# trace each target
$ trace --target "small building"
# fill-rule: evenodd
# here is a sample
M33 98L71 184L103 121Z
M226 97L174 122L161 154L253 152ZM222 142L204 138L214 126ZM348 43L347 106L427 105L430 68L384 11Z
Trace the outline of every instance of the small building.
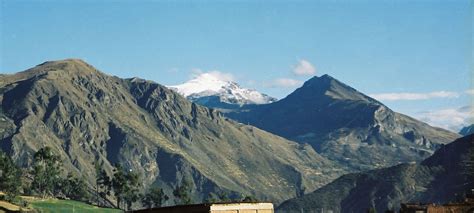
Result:
M138 210L132 212L140 213L274 213L273 203L211 203L209 204L203 204L183 205L164 207L148 209Z

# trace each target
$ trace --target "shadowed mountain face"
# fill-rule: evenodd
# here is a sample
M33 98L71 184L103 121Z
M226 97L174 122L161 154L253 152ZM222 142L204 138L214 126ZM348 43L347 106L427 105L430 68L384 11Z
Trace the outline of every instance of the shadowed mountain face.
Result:
M156 83L135 78L131 79L122 79L103 74L81 60L63 60L44 63L26 71L11 75L5 75L0 78L0 100L2 104L0 112L0 144L2 149L8 152L19 165L26 167L32 164L33 153L42 147L49 146L62 157L66 171L84 175L91 184L95 178L94 163L98 162L110 174L115 163L120 163L126 168L138 172L143 180L141 187L145 188L153 184L163 187L168 196L172 196L172 188L183 179L191 180L193 188L193 200L198 201L206 198L210 194L224 191L234 195L254 195L259 198L272 200L276 202L296 196L306 189L311 191L337 177L344 171L336 169L335 164L315 152L311 146L301 145L271 134L251 126L243 125L223 117L217 112L190 102L178 94Z
M466 192L474 187L474 134L459 139L441 148L420 164L404 164L384 169L373 170L367 172L344 175L331 183L319 189L300 198L290 199L279 206L276 212L307 212L322 209L338 212L364 212L371 207L375 207L378 213L389 209L397 211L400 207L400 203L413 202L446 203L451 201L462 200Z
M269 104L245 107L239 110L227 113L226 115L243 123L252 125L294 141L311 144L322 155L354 170L364 170L394 165L404 162L420 161L431 155L440 145L455 140L459 135L442 129L433 127L404 115L394 112L379 102L365 95L329 76L325 75L320 77L313 77L302 86L282 100Z
M464 136L469 135L474 133L474 124L471 124L471 125L464 127L460 130L459 134L464 135Z

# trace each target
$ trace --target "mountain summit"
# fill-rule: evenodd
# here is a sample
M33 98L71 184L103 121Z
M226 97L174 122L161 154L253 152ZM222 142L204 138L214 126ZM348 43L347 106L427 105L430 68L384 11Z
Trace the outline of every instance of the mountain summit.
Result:
M273 103L262 105L244 107L240 110L227 113L226 115L243 123L252 125L294 141L311 144L320 154L356 170L364 170L395 165L403 162L420 161L429 156L442 144L452 141L461 135L438 128L432 127L427 124L393 111L378 101L364 94L328 75L324 75L320 77L313 77L307 81L299 88L285 98Z
M228 79L224 79L218 75L222 75L216 72L215 72L211 72L207 73L202 73L189 81L179 85L171 86L168 87L176 91L190 100L199 104L214 108L237 108L243 105L252 104L265 104L274 102L276 99L252 89L243 88L235 82Z
M310 100L314 102L320 102L324 96L325 96L333 100L342 100L361 101L369 103L380 104L381 103L363 94L351 87L343 83L329 75L326 74L320 77L315 76L305 82L302 87L299 88L292 93L288 96L286 101L297 101L297 99L303 98L306 100Z

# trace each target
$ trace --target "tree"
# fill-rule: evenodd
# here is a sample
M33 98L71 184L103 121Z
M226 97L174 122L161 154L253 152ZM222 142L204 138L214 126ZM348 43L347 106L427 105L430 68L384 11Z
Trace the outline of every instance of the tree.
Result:
M126 190L126 175L121 166L122 165L116 165L114 176L112 182L112 186L114 190L114 193L116 197L117 203L117 208L121 209L120 208L120 204L123 198L124 194Z
M216 194L211 192L212 193L209 193L207 197L204 201L206 203L215 203L219 201L219 200Z
M191 183L185 179L183 177L181 184L177 185L174 191L173 190L173 195L177 198L176 201L177 204L191 204L192 202L192 200L190 196L191 190Z
M97 205L101 207L101 203L100 200L102 200L102 204L104 203L106 199L110 194L110 193L112 186L112 181L105 171L106 170L96 167L96 195Z
M17 167L9 156L5 153L1 151L0 152L0 190L7 194L7 199L12 199L18 195L20 191L21 185L21 170Z
M67 178L62 181L64 183L62 189L61 188L62 191L65 196L74 200L87 201L89 197L89 192L87 191L87 187L86 183L83 178L74 177L72 174L69 174Z
M230 194L225 191L220 191L218 194L219 201L222 202L230 202L231 200L229 196L229 195Z
M127 210L131 210L132 204L138 201L142 196L139 192L138 187L132 187L130 189L125 192L123 200L124 200L126 204L126 208ZM138 186L138 180L137 182L137 186Z
M99 164L97 160L97 158L94 164L95 168L95 176L96 174L95 183L95 188L96 204L97 206L101 206L99 200L99 176L101 171L100 171L101 169Z
M44 198L48 195L53 195L54 186L60 179L61 167L60 156L54 155L52 151L48 146L37 151L34 155L34 168L33 172L34 178L32 184L33 189L37 192L41 194L42 198Z
M137 201L139 197L138 194L139 178L138 174L131 171L125 171L121 165L117 165L115 169L114 178L113 176L112 185L114 192L115 196L117 200L117 206L119 209L121 204L124 200L127 204L127 208L131 207L132 203Z
M163 203L167 201L170 198L164 193L163 189L159 188L155 186L150 187L147 192L143 196L141 201L143 205L144 206L148 208L161 207Z

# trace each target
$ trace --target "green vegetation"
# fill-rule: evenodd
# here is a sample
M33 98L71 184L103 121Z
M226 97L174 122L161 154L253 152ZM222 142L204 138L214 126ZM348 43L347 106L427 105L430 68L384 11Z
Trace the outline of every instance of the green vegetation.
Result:
M40 195L41 199L50 198L46 200L40 200L32 199L31 207L47 212L52 209L68 212L72 209L83 211L94 211L101 208L85 204L77 201L89 201L91 197L87 189L88 187L84 179L76 177L70 172L66 178L61 178L62 166L59 156L54 154L48 146L37 151L34 156L35 161L33 170L31 174L33 178L32 186L34 194ZM169 199L162 189L157 187L152 187L143 195L139 193L139 175L131 171L127 171L119 163L114 170L113 178L109 177L106 171L96 165L96 200L97 206L105 206L107 202L107 197L113 192L117 201L116 205L118 209L130 210L133 203L140 201L147 208L159 207ZM21 171L14 165L12 160L7 155L1 154L1 160L2 171L2 186L6 191L10 188L17 194L21 185L21 181L12 181L20 179ZM191 197L192 189L192 183L185 178L178 184L173 192L176 204L190 204L193 202ZM213 203L219 201L224 202L232 201L227 192L221 191L216 195L212 193L211 199ZM247 196L235 201L243 201L250 202L258 200L252 196ZM17 196L16 204L26 207L28 203ZM50 197L57 197L60 195L73 200L57 200Z
M21 181L17 181L21 179L21 171L13 162L9 156L4 153L5 152L0 151L0 191L4 192L5 194L5 199L10 201L18 195L20 191L21 185Z
M84 179L75 177L71 174L69 174L67 178L68 179L64 179L60 180L61 186L60 190L69 198L74 199L72 200L86 201L88 200L90 196L88 191L87 190L87 185Z
M32 184L32 188L44 198L47 196L51 196L55 194L54 191L56 184L60 183L61 166L61 161L59 156L53 154L51 148L45 147L37 151L34 155L34 167L33 174L34 176ZM56 187L59 188L60 186Z
M21 191L38 195L43 199L50 197L57 197L59 196L82 201L87 201L90 196L87 185L84 179L76 177L70 172L66 178L61 178L62 170L62 164L59 156L54 154L49 146L38 150L34 155L34 161L33 170L28 174L32 177L31 188L34 190L27 190L29 187L22 177L24 173L13 162L11 158L3 152L0 151L0 190L6 194L0 194L0 200L5 200L4 204L4 208L15 206L23 208L30 206L48 212L48 209L58 208L59 210L64 209L64 212L70 212L72 207L76 208L91 209L98 208L91 206L87 207L88 205L75 201L63 201L52 199L45 201L41 201L37 199L32 199L32 197L25 199L19 195ZM24 189L21 188L25 185Z
M42 197L42 198L64 196L71 199L85 201L89 199L90 195L87 189L88 186L83 178L79 178L70 173L66 178L61 177L62 173L63 173L61 160L60 156L54 154L50 147L45 147L38 150L34 155L34 164L32 174L33 175L32 188L34 192Z
M31 207L45 213L50 212L62 212L66 213L73 212L122 212L121 210L117 209L106 208L102 208L95 206L89 205L81 202L70 200L46 199L48 200L31 200L30 205Z
M232 200L229 198L229 194L227 192L223 191L222 191L218 193L218 197L219 201L224 202L229 202Z
M130 209L132 204L137 201L140 197L138 193L139 182L139 178L138 174L131 171L125 171L123 167L120 164L116 166L114 176L112 180L112 186L117 202L117 207L120 208L123 201L127 204L126 209Z
M181 184L177 185L174 191L173 190L173 194L176 198L176 201L174 201L178 204L191 204L192 202L192 198L190 197L191 191L191 183L185 179L183 177L183 181L182 179Z
M102 208L77 201L69 200L63 200L50 198L48 199L42 199L38 197L24 196L26 197L21 197L23 203L29 203L25 206L16 204L15 202L0 201L0 213L3 210L14 212L22 212L20 211L32 212L36 211L44 213L53 212L105 212L109 213L116 212L123 212L119 209L106 208Z
M111 193L112 181L105 171L105 170L99 167L99 164L96 164L96 202L98 206L104 206L107 198Z
M156 187L157 186L152 186L143 196L141 201L143 206L147 207L148 208L161 207L163 203L167 201L170 198L164 193L163 189Z

